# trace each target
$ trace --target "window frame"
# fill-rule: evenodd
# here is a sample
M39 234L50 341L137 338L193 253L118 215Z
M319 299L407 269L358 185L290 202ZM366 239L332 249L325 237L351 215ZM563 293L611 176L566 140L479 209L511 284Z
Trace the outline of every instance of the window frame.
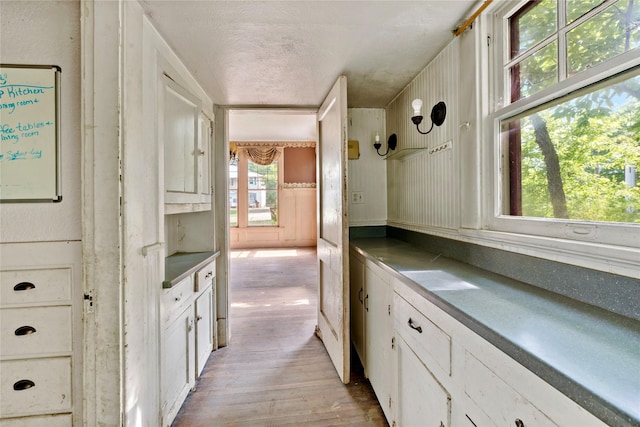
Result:
M246 228L280 227L279 226L280 219L278 214L276 224L258 225L250 223L248 217L250 206L250 197L251 192L265 192L265 200L268 191L276 191L276 202L277 210L279 213L281 198L280 190L282 186L281 172L282 166L282 157L271 164L276 163L277 166L276 171L276 188L272 189L264 188L265 189L255 188L250 188L251 182L251 177L249 177L250 168L249 167L249 163L253 163L246 155L244 158L247 163L247 173L246 177L247 183L247 189L246 194L247 202L246 206L247 210L247 221ZM259 185L260 179L254 178L254 181L253 185Z
M486 230L512 234L514 243L524 243L520 235L530 236L536 240L535 246L543 247L558 244L549 242L548 239L560 239L570 241L566 248L570 252L581 251L572 242L639 248L640 242L637 236L640 224L616 223L566 219L525 217L508 215L510 199L508 146L504 144L500 128L501 122L539 107L581 89L634 68L640 66L640 56L637 49L624 53L572 76L566 76L567 57L564 43L558 43L559 60L558 67L558 83L511 103L509 67L544 44L548 44L550 38L566 38L566 33L581 23L613 4L613 0L606 1L562 28L559 23L556 33L548 37L511 59L509 45L510 37L509 18L529 2L525 0L497 5L491 10L487 20L487 39L492 40L487 49L487 63L482 68L487 76L489 101L486 106L485 136L490 143L484 161L484 166L487 173L487 183L494 191L485 193L483 215L483 225ZM560 8L564 9L564 1L559 1ZM565 11L558 9L558 16ZM606 257L606 251L598 254Z

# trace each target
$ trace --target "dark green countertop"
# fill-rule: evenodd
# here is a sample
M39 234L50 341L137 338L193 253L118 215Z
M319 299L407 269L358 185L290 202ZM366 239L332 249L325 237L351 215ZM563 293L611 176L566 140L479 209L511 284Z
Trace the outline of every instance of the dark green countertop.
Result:
M527 284L431 253L424 249L399 240L384 238L351 239L352 247L455 318L609 425L614 426L640 426L640 324L637 320L612 313Z
M165 277L163 283L163 288L170 288L181 281L183 279L212 261L220 255L219 251L214 252L204 252L182 253L176 253L166 258L165 259Z

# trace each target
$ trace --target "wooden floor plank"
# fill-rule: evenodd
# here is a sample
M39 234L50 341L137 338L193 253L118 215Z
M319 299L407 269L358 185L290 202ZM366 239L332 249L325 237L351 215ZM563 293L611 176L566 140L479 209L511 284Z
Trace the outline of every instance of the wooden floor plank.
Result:
M232 252L231 271L231 346L213 352L195 389L191 392L173 423L174 427L224 426L229 427L260 426L388 426L368 381L363 376L362 367L354 364L350 385L342 384L320 340L314 335L317 313L316 254L313 248L286 250L245 250ZM283 257L279 255L294 253L298 255Z

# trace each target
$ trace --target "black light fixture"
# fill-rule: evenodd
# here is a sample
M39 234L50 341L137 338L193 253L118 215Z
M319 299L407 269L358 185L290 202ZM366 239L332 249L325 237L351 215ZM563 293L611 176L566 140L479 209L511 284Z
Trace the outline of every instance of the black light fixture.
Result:
M432 109L430 117L432 121L432 125L428 131L424 132L419 129L419 126L423 119L423 117L421 114L421 110L423 103L421 99L414 99L411 104L414 111L414 116L410 118L416 126L417 130L420 134L426 134L430 133L433 129L434 125L438 126L442 125L445 119L446 115L446 104L442 101L438 102Z
M374 146L379 156L386 156L389 152L389 150L395 150L397 146L397 137L395 133L390 135L387 142L387 149L385 153L382 154L378 151L381 147L380 139L379 134L376 133L375 141Z

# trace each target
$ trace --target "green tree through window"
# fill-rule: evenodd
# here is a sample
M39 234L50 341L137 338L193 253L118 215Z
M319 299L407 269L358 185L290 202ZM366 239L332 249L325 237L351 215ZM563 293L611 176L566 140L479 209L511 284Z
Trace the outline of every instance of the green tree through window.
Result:
M509 214L534 217L559 218L612 222L640 223L640 190L637 185L635 168L640 165L640 70L632 69L542 105L534 105L522 114L502 121L501 131L509 146ZM563 5L556 0L531 1L509 18L510 40L510 59L505 67L510 83L510 101L516 102L624 53L640 48L640 4L635 0L620 0L616 2L590 1L567 1Z

